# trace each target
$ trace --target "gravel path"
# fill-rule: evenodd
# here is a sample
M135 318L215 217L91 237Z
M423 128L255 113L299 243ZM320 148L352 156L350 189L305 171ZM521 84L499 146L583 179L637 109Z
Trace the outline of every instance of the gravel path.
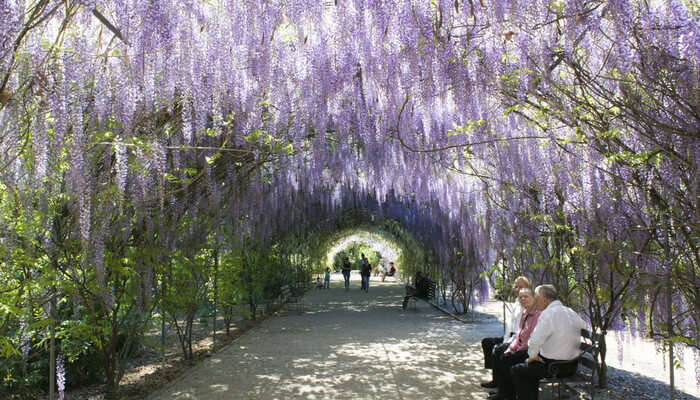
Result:
M409 399L486 399L489 393L478 385L489 376L483 365L480 343L481 337L498 335L503 328L497 317L499 309L496 304L482 309L472 323L465 324L457 321L423 302L418 302L416 309L400 310L403 287L395 282L372 282L369 293L361 292L357 281L349 292L342 289L342 282L333 281L330 290L314 290L305 294L305 313L287 312L266 320L230 345L191 369L178 379L150 396L150 400L171 399ZM626 386L613 393L601 393L600 399L668 399L666 385L656 385L645 377L639 378L624 371L614 371L610 381ZM635 389L640 389L643 393L657 397L642 397ZM688 395L680 399L699 400ZM545 394L540 400L546 400L552 396Z
M416 309L402 311L400 307L403 288L395 283L372 283L369 293L361 292L354 281L352 290L345 292L341 282L332 282L331 290L313 290L305 296L306 313L290 312L267 320L231 345L188 372L181 378L151 396L153 400L162 399L403 399L467 398L484 399L489 394L477 385L488 376L483 369L479 340L485 334L498 334L498 324L492 324L492 332L486 332L481 325L459 323L423 302L418 302Z

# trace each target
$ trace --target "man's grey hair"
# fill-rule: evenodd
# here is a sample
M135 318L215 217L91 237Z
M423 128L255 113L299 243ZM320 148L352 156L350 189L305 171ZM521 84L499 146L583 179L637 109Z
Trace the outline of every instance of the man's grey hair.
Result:
M539 294L544 297L550 300L550 301L554 301L558 299L558 294L556 289L553 285L549 284L539 285L535 290L535 293Z

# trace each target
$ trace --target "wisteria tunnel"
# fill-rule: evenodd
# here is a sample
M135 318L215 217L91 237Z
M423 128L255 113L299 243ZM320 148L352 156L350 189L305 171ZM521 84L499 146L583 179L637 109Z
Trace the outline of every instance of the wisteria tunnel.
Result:
M605 333L608 352L630 352L632 339L655 345L663 396L698 396L700 381L700 8L696 0L69 0L0 0L0 398L55 398L93 386L105 398L137 398L169 380L170 357L194 364L244 335L254 337L267 318L283 313L269 304L282 296L307 297L343 295L311 290L316 277L338 272L345 256L356 270L359 254L366 250L373 264L395 263L398 272L380 297L384 308L394 295L402 323L400 287L421 270L436 283L435 307L472 324L497 298L513 302L509 289L515 276L526 275L534 285L554 284L562 302L580 314L593 332ZM135 383L123 377L146 354L153 354L153 376ZM604 351L596 380L601 394L612 387ZM692 380L675 393L673 380L685 372Z

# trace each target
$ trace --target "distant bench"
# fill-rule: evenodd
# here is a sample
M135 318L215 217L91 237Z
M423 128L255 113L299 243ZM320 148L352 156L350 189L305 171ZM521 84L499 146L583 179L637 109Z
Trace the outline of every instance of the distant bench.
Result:
M410 296L408 301L410 305L411 301L412 302L415 310L416 306L417 300L420 299L429 303L435 300L436 292L436 282L429 280L428 285L427 291L427 295L424 297Z
M595 377L599 368L598 357L600 353L600 345L604 334L593 333L585 329L581 329L581 342L579 347L582 352L578 359L577 371L574 375L564 376L559 376L561 365L566 362L552 362L549 366L549 377L541 380L540 384L557 384L557 398L561 400L561 385L564 385L581 396L588 394L591 400L594 400L595 392Z
M294 308L299 312L303 312L304 310L303 296L295 295L294 290L289 284L281 286L280 293L276 298L269 298L264 300L259 304L257 306L256 314L260 315L260 316L273 313L287 305L287 309Z
M281 287L280 302L283 306L286 305L288 309L292 307L296 308L298 312L303 312L304 310L303 296L296 296L289 285L285 285Z

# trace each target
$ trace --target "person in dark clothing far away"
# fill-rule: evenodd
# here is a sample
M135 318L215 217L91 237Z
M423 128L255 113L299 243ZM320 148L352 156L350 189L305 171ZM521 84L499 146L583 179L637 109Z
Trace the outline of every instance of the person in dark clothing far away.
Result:
M427 277L423 276L422 272L418 271L415 276L414 281L414 285L406 284L406 295L403 301L402 308L405 310L411 297L423 298L427 297L430 281Z
M368 260L364 254L361 254L360 269L362 280L362 285L361 289L368 293L369 283L372 271L371 266Z
M343 263L342 268L342 272L344 279L345 291L349 290L350 280L351 268L352 270L351 265L349 260L348 257L345 257Z

